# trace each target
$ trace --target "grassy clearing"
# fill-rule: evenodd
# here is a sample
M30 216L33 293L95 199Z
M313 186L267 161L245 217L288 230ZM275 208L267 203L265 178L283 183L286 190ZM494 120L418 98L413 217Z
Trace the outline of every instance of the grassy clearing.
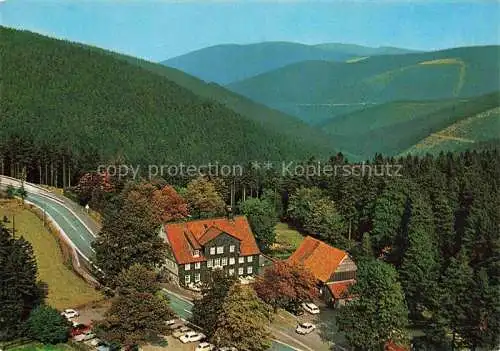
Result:
M459 59L455 58L447 58L443 59L441 59L431 60L418 63L421 65L432 65L451 64L463 64L463 61Z
M287 223L278 223L275 228L276 234L276 242L273 246L271 255L274 257L284 259L289 257L293 253L303 240L303 235L293 228L289 227Z
M47 283L49 288L47 303L57 309L61 309L79 306L102 299L102 295L73 272L65 263L56 238L44 228L42 221L34 214L21 206L19 202L0 200L0 218L7 216L11 222L6 225L12 228L12 217L15 216L16 235L21 235L27 239L33 246L34 251L37 260L39 279Z
M39 343L32 343L25 345L17 347L16 347L9 350L16 351L71 351L76 350L73 348L68 344L46 345Z

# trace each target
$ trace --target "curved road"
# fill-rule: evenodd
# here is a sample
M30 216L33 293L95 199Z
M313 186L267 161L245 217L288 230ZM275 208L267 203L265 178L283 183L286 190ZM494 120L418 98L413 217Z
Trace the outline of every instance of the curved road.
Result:
M59 225L79 253L87 260L91 260L94 253L94 251L91 245L95 238L94 235L81 220L64 205L47 197L42 196L37 194L29 193L25 201L32 203L41 209L46 213Z
M77 205L61 196L56 195L39 186L30 183L24 182L24 187L28 194L25 201L33 204L38 207L54 220L64 233L68 240L76 251L86 260L90 261L93 255L94 251L91 245L95 238L99 230L99 226ZM169 291L164 291L170 300L172 309L182 318L187 319L190 317L192 305L191 302ZM0 187L5 187L11 185L17 188L21 186L21 181L16 179L0 175ZM290 347L282 342L275 340L270 351L294 351L300 349ZM304 345L307 351L314 350Z
M68 241L79 254L81 256L88 261L92 258L94 251L91 246L99 230L98 226L86 213L81 210L79 206L61 196L58 196L37 185L26 182L24 182L24 187L27 193L26 202L31 203L38 207L59 226ZM10 185L17 188L21 187L22 182L17 179L4 176L0 176L0 186L4 188Z

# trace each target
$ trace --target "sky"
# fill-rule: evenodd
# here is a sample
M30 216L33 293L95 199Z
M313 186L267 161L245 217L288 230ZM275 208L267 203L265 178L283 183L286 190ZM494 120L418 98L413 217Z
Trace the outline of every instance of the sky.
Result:
M29 30L54 37L85 43L154 61L160 61L209 46L228 43L244 44L266 41L290 41L311 44L330 42L350 43L371 46L393 46L424 50L433 50L459 46L500 44L500 2L485 0L329 0L312 1L306 0L175 0L0 0L0 23L5 26Z

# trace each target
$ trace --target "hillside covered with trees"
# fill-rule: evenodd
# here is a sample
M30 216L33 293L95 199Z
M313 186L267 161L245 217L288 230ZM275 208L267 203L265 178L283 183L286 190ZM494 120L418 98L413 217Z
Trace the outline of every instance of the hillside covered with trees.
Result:
M395 55L374 56L349 62L307 61L294 64L228 85L231 90L259 102L297 116L311 123L315 123L361 109L366 105L383 103L401 100L436 100L471 97L487 94L499 90L498 76L500 68L498 64L500 53L500 46L478 46L476 47L463 47L430 52Z
M231 110L218 102L198 96L164 77L89 47L52 39L28 32L1 28L2 98L1 110L0 147L2 158L2 173L20 176L18 170L26 167L29 179L35 181L49 177L53 183L63 184L63 170L75 174L83 169L90 170L100 162L126 162L132 164L154 164L191 163L204 164L217 161L221 163L242 163L254 160L281 159L303 159L316 154L317 148L297 139L293 139Z

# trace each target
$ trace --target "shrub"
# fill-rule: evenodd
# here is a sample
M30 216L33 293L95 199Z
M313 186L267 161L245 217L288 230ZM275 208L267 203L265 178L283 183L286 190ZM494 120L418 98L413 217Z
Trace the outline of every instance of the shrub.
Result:
M28 333L30 337L44 343L52 344L63 343L67 341L70 328L70 324L65 318L61 316L57 310L49 306L41 305L32 311L28 320Z

